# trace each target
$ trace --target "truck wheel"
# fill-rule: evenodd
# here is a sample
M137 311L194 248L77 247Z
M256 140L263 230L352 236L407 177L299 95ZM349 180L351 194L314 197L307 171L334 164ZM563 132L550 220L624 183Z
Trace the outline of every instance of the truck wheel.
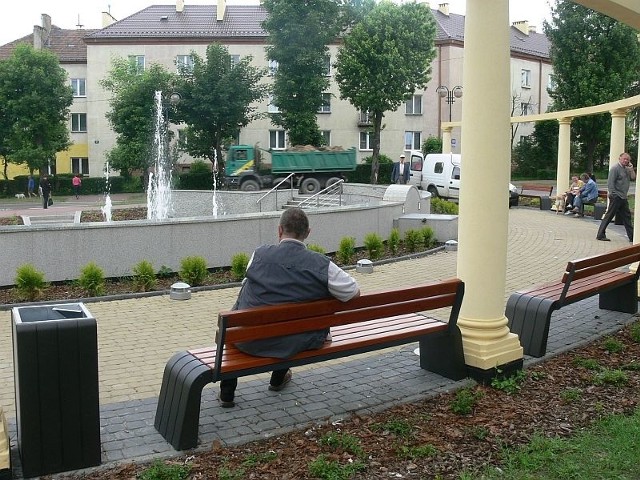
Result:
M429 186L427 190L431 195L434 198L439 198L439 195L436 187L432 186Z
M306 194L314 194L320 191L321 186L319 180L315 178L306 178L302 181L300 189L301 193Z
M253 180L245 180L242 184L240 189L242 190L240 191L258 191L259 189L259 185L257 181Z
M328 187L334 184L339 182L342 179L338 177L331 177L327 180L326 185L326 187Z

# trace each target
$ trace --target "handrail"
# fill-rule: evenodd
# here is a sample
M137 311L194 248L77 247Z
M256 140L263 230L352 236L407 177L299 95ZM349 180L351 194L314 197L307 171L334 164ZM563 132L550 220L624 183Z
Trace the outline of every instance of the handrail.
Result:
M262 203L261 205L262 200L272 193L275 190L276 197L275 202L276 210L277 208L277 197L278 187L281 185L294 175L293 171L285 178L272 188L256 201L256 202L259 206L259 211L262 212ZM292 197L293 199L293 182L291 182Z
M303 208L304 205L310 205L315 199L316 208L319 208L320 196L324 194L328 196L329 195L337 195L338 199L338 206L342 206L342 184L344 183L344 179L341 179L336 182L326 187L322 190L311 196L307 198L298 204L298 207Z

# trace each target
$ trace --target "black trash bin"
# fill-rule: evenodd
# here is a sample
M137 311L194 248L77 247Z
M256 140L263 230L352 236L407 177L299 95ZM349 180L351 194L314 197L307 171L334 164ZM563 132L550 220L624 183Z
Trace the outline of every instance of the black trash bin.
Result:
M101 459L98 377L97 323L83 303L17 307L12 308L12 330L18 447L24 476L30 477L99 465Z

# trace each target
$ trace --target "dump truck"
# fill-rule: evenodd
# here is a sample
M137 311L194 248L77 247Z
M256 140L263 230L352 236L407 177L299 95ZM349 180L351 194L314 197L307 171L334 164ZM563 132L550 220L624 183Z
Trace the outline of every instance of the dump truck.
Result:
M245 191L254 191L275 186L292 174L294 174L281 186L286 187L297 187L302 194L313 194L345 178L343 173L356 170L356 152L354 147L347 150L294 150L284 151L276 150L266 151L250 145L234 145L229 148L225 164L225 183L230 188L235 188ZM267 163L261 160L267 156L264 152L268 153L271 163Z

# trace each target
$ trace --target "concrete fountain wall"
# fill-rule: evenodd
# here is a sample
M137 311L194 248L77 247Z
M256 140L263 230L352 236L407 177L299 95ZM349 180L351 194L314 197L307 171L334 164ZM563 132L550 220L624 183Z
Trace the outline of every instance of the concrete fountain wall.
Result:
M291 197L291 193L278 192L278 200L273 196L261 208L255 202L265 192L217 192L219 218L212 218L212 192L175 192L173 198L176 218L165 221L130 221L55 225L9 226L0 228L3 261L0 271L0 286L13 285L17 268L29 262L44 273L47 281L60 281L78 278L81 267L92 261L102 267L107 277L130 276L133 267L142 260L149 260L156 270L163 265L178 271L182 257L198 255L205 258L209 268L228 266L233 255L242 252L250 254L258 245L277 242L277 226L282 207ZM411 186L376 186L345 184L343 199L347 206L306 210L310 218L311 232L307 242L321 245L328 253L337 250L340 240L346 236L355 237L357 246L362 246L365 234L374 232L386 239L398 218L405 214L418 213L429 213L429 201L425 202L418 190Z

